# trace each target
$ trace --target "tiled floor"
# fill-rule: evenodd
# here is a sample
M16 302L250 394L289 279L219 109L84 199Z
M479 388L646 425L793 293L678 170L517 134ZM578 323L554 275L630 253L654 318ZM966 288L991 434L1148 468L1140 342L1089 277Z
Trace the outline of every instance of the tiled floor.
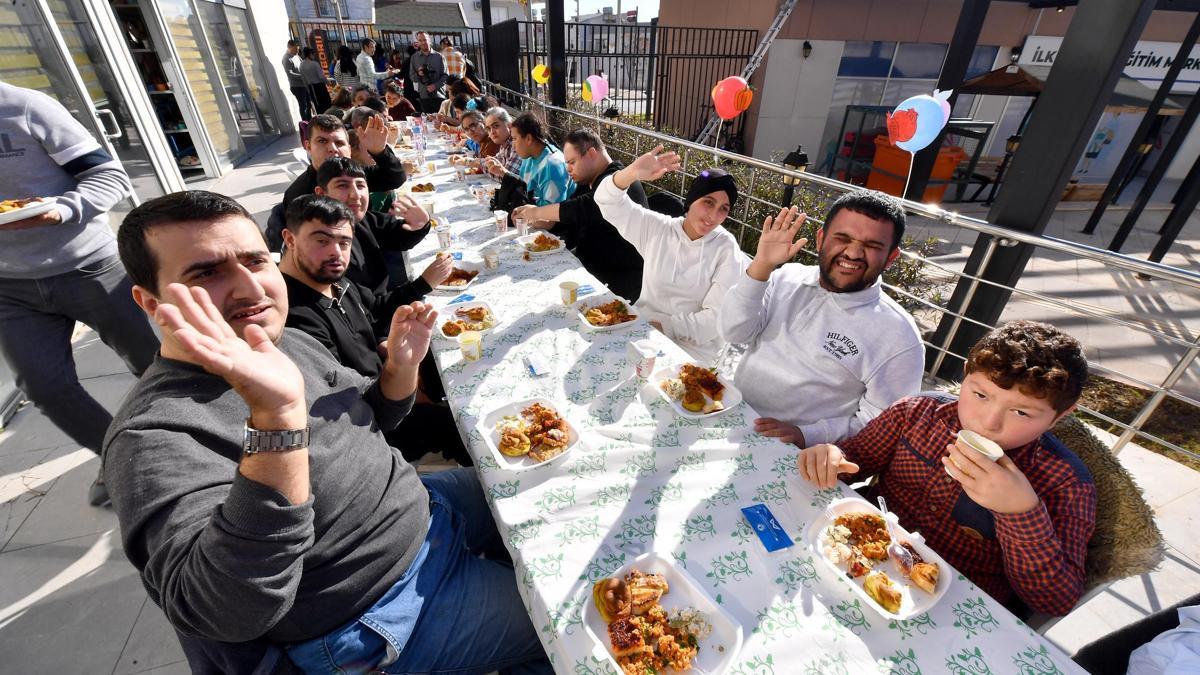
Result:
M86 506L85 493L98 468L93 453L79 448L31 406L24 407L0 435L0 672L43 673L187 673L182 653L161 611L149 601L133 568L122 555L116 518L110 510ZM1111 630L1171 604L1200 588L1200 540L1195 535L1200 504L1200 474L1132 445L1119 456L1146 492L1171 547L1167 561L1155 573L1118 582L1051 629L1047 635L1069 652ZM1153 288L1139 295L1137 282L1084 262L1036 260L1027 279L1049 290L1080 292L1080 300L1177 323L1179 330L1194 329L1200 300L1177 289ZM284 139L267 148L256 159L209 187L238 197L261 224L288 180L279 167L291 159L292 140ZM118 358L88 332L77 343L76 358L85 386L106 406L114 410L132 382ZM1128 345L1129 335L1098 323L1071 327L1087 342L1134 368L1149 368L1164 360L1153 345ZM1200 247L1200 223L1192 222L1179 247L1179 264L1190 264L1193 244ZM1071 227L1087 214L1057 214L1056 236L1070 237ZM974 239L955 232L937 232L959 247L947 254L947 265Z

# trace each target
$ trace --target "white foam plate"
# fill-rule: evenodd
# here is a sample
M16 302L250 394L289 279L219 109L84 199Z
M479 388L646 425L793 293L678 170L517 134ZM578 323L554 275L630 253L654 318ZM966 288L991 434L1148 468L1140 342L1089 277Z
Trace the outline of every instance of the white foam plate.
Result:
M561 239L552 234L544 232L534 232L514 239L530 256L539 256L555 254L565 250L565 246ZM543 234L559 242L559 247L546 251L541 251L537 252L529 250L528 246L541 234Z
M672 398L663 391L660 385L665 380L678 377L680 366L666 366L658 369L652 374L651 383L659 395L671 405L680 416L696 419L709 419L721 416L739 405L743 399L742 393L725 378L718 374L718 381L725 386L722 402L725 406L723 410L706 413L698 413L690 411L683 407L681 402Z
M526 400L510 403L492 410L485 415L477 426L487 445L500 467L514 471L522 471L561 460L569 454L580 441L576 426L562 412L561 407L544 398L532 398ZM540 403L544 406L556 410L567 422L569 441L564 452L546 461L538 462L529 456L513 457L501 453L498 448L499 434L495 427L497 422L505 416L520 416L521 411L534 403Z
M453 292L462 291L474 284L481 276L479 275L462 285L452 285L440 284L434 287L436 291L451 291ZM456 260L452 266L467 271L482 272L484 268L482 264Z
M914 585L900 573L893 561L875 562L872 571L884 571L900 590L902 597L901 610L897 613L889 612L870 598L863 588L865 577L849 578L844 564L834 564L825 556L821 542L825 531L837 516L855 512L882 513L876 506L865 500L857 498L848 498L832 502L825 512L807 525L801 536L801 541L822 560L827 567L848 580L853 591L863 599L864 603L886 618L904 620L928 611L944 596L952 581L953 571L941 556L928 547L920 533L911 533L900 527L894 514L891 516L893 527L902 543L909 542L925 561L939 565L939 577L934 595L927 593Z
M0 224L6 224L45 213L50 211L56 208L56 202L48 199L44 199L5 213L0 213Z
M703 613L712 627L711 634L699 642L699 649L689 673L704 675L717 675L724 672L734 663L743 643L743 628L723 608L716 604L687 571L655 552L649 552L638 557L613 574L613 578L622 578L635 568L644 573L661 573L668 582L669 590L658 602L667 611L692 607ZM594 603L589 585L585 602L584 620L585 628L592 638L604 647L615 672L622 672L611 652L611 644L608 638L607 626Z
M629 329L638 323L638 315L635 307L627 300L609 292L597 295L590 295L576 303L574 307L583 326L589 330L596 332L611 332ZM587 310L607 303L613 300L620 300L626 304L634 318L633 320L611 326L596 326L587 321L585 314Z
M454 319L456 310L464 308L481 307L485 307L491 312L495 322L492 327L478 331L482 334L491 333L499 324L499 319L495 312L488 303L481 301L470 301L447 305L440 309L438 313L437 324L437 334L444 338L456 340L457 336L452 337L447 335L443 332L443 326L449 321Z

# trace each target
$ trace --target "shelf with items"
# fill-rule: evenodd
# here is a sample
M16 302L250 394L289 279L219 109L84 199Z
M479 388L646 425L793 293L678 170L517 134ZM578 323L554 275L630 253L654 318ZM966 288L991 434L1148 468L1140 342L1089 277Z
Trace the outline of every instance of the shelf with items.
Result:
M181 172L206 172L192 136L193 132L186 123L177 93L169 81L152 32L149 28L140 5L126 0L110 0L110 5L119 24L131 56L136 65L160 128L164 135Z

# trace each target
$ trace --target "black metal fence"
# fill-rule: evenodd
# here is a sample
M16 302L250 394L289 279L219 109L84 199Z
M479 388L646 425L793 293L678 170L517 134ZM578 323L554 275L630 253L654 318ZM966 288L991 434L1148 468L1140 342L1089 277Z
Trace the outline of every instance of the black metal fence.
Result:
M694 138L714 112L709 91L718 80L741 71L757 47L759 31L751 29L719 29L657 26L657 19L649 24L565 23L567 96L579 96L586 77L599 73L608 79L610 88L605 106L653 123L656 128L684 138ZM367 24L292 22L292 35L314 47L313 31L318 29L326 56L331 62L343 35L353 49L363 37L372 37L386 49L404 50L414 39L414 31ZM544 88L534 82L530 71L539 63L550 63L545 22L516 21L518 35L516 54L520 91L530 96L545 96ZM482 28L440 29L428 29L435 45L443 37L451 37L456 45L475 66L481 77L490 78L484 56ZM739 151L745 115L721 129L721 146ZM508 47L496 58L513 58Z

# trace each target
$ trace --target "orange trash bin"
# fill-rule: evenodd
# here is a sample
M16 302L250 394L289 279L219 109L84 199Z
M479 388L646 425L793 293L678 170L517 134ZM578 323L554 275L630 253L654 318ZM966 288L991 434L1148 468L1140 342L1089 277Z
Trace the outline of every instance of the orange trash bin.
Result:
M902 196L910 166L910 152L892 145L886 134L875 137L875 154L866 186L898 197ZM967 155L960 146L945 146L940 149L931 174L931 180L949 180L953 175L955 169ZM941 201L949 184L938 184L928 186L923 195L922 201L926 203L936 203Z

